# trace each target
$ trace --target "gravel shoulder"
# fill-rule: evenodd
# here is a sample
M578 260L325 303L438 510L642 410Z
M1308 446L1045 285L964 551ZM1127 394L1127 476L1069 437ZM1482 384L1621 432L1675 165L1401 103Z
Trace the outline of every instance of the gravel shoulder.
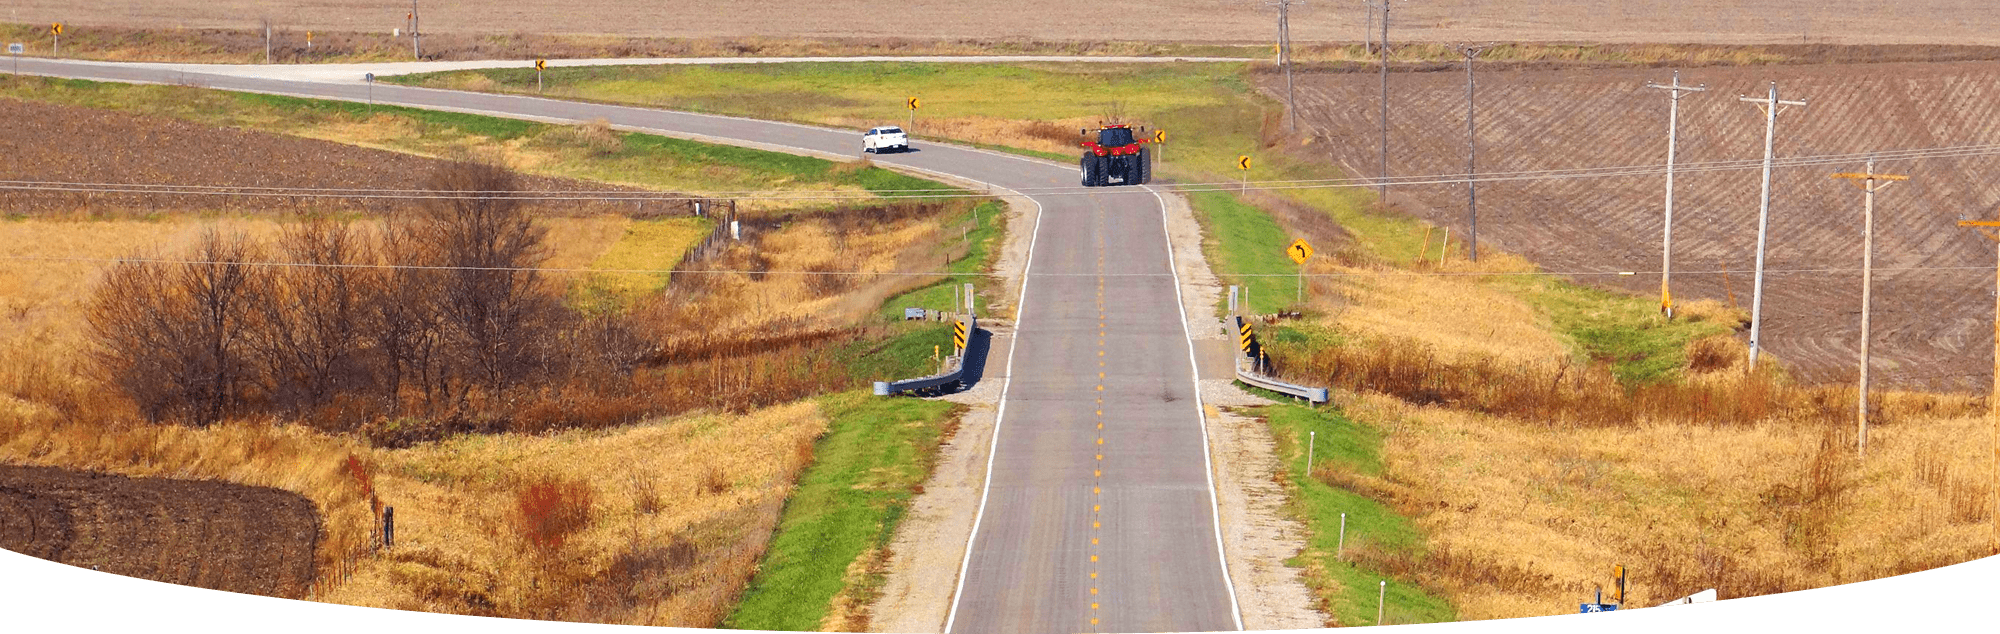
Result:
M1296 569L1284 564L1304 547L1306 528L1284 514L1285 493L1274 479L1279 468L1272 436L1261 420L1232 413L1230 408L1268 403L1235 387L1232 378L1205 378L1231 372L1230 368L1203 368L1199 389L1205 409L1225 553L1245 630L1293 629L1325 627L1328 618L1314 607L1313 596ZM1233 342L1212 315L1224 289L1202 256L1202 232L1185 197L1177 195L1163 195L1170 244L1182 288L1183 309L1189 317L1190 335L1198 350L1220 345L1224 350L1219 359L1233 359ZM1200 355L1210 366L1219 355Z

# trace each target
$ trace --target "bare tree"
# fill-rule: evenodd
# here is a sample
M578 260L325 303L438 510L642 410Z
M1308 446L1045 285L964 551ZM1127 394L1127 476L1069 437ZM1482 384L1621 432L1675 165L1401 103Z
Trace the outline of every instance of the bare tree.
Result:
M296 415L331 402L340 393L360 390L368 381L368 369L362 366L364 302L371 290L365 271L352 266L369 260L366 242L347 223L311 215L286 231L279 239L278 251L286 261L299 264L273 274L267 297L256 306L261 319L253 339L269 373L274 404Z
M519 200L506 196L519 188L513 172L488 163L462 162L440 170L430 188L463 195L444 198L426 207L419 222L408 224L427 248L434 250L432 265L441 268L437 305L458 372L496 397L537 366L539 347L549 341L551 318L560 307L533 268L546 259L545 230L535 224ZM461 385L457 400L465 402L467 386Z
M109 381L131 395L142 412L151 420L179 419L199 426L214 423L239 410L257 386L245 336L251 319L250 305L263 283L263 273L250 265L257 251L245 237L211 232L203 236L196 249L183 262L129 261L113 265L93 301L88 318L97 346L94 357Z

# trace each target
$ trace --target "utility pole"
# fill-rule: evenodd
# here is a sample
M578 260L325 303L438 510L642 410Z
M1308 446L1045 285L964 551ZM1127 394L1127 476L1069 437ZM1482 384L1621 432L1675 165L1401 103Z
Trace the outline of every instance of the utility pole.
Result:
M1368 54L1373 52L1373 47L1374 43L1373 39L1374 15L1375 8L1373 0L1364 0L1365 15L1364 32L1364 44L1363 55Z
M1679 72L1675 71L1672 84L1663 86L1649 82L1646 87L1671 91L1665 201L1663 224L1661 298L1661 312L1670 321L1673 317L1673 304L1670 289L1671 255L1671 241L1673 221L1677 139L1678 103L1685 92L1703 92L1707 90L1705 84L1693 87L1681 85L1679 81Z
M1278 8L1278 41L1280 61L1284 68L1287 85L1287 94L1289 118L1289 128L1292 133L1297 133L1297 110L1293 85L1291 41L1289 35L1289 9L1293 3L1304 4L1306 0L1269 0L1266 4Z
M1747 96L1739 96L1740 101L1758 104L1766 115L1767 129L1765 144L1765 155L1762 171L1762 193L1760 207L1753 293L1752 318L1748 349L1748 370L1754 372L1760 349L1761 307L1770 200L1776 118L1784 106L1807 106L1807 101L1784 101L1780 99L1776 82L1769 82L1769 98L1751 98Z
M1469 230L1468 252L1470 261L1477 263L1476 165L1476 125L1474 59L1490 45L1483 46L1464 46L1460 48L1461 54L1465 57L1467 74L1466 95L1468 134L1468 162L1467 171Z
M1993 391L1989 397L1989 403L1994 421L1991 436L1991 448L1996 481L1989 486L1992 499L1991 517L1993 522L1993 538L1992 551L2000 555L2000 248L1996 248L1996 308L1994 326L1994 358ZM1991 240L2000 243L2000 234L1995 234L1991 228L2000 226L2000 220L1975 221L1961 220L1957 224L1962 227L1974 227Z
M1879 174L1875 170L1875 160L1871 156L1863 173L1835 173L1832 178L1856 181L1865 190L1864 217L1864 254L1862 288L1860 364L1858 384L1858 454L1864 459L1867 445L1867 428L1869 385L1869 369L1871 332L1870 327L1872 288L1872 238L1875 194L1896 182L1908 180L1908 176Z
M419 27L420 25L420 15L418 9L418 0L412 0L412 8L410 12L410 26L414 60L421 61L421 52L420 43L421 39Z
M1381 87L1380 108L1381 140L1378 191L1378 201L1386 208L1386 194L1388 171L1389 130L1388 117L1389 110L1388 101L1388 73L1389 51L1388 31L1390 8L1390 0L1382 0L1381 37L1379 44L1381 57L1380 78Z

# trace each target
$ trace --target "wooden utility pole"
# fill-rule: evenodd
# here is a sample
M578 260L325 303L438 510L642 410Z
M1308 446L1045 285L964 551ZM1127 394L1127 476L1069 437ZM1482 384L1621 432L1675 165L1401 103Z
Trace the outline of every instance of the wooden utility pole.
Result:
M1761 347L1761 306L1770 204L1775 132L1777 116L1785 106L1807 106L1805 101L1780 101L1777 82L1769 82L1769 98L1738 97L1740 101L1758 104L1766 116L1767 130L1765 140L1765 155L1763 165L1763 183L1758 224L1758 233L1753 290L1751 326L1748 343L1748 371L1754 372Z
M1477 219L1476 196L1476 128L1475 83L1473 63L1477 56L1490 45L1484 46L1464 46L1459 49L1466 62L1466 98L1468 133L1467 141L1468 161L1467 170L1469 237L1468 245L1470 261L1477 263Z
M1381 93L1380 98L1380 162L1378 174L1381 180L1378 184L1378 202L1386 208L1386 192L1388 173L1389 128L1388 119L1389 112L1388 97L1388 74L1389 52L1388 30L1390 9L1390 0L1381 0L1382 13L1380 23L1382 36L1379 42L1381 59L1380 72Z
M1673 316L1673 306L1670 288L1671 256L1671 240L1673 221L1678 119L1678 104L1684 92L1702 92L1707 90L1705 84L1693 87L1681 85L1679 81L1679 72L1675 71L1672 84L1664 86L1652 83L1646 84L1648 88L1671 90L1669 126L1669 143L1667 153L1667 165L1666 188L1663 227L1661 289L1661 312L1670 321Z
M1993 552L2000 555L2000 248L1996 248L1996 304L1994 326L1993 391L1989 396L1989 404L1993 419L1991 446L1995 481L1990 483L1989 489L1992 499L1992 508L1989 514L1993 524ZM1989 239L2000 244L2000 235L1989 228L2000 227L2000 220L1972 221L1963 220L1957 223L1962 227L1974 227Z
M1875 172L1875 161L1871 156L1863 173L1835 173L1832 178L1850 180L1861 186L1865 192L1864 215L1864 250L1861 317L1861 341L1859 359L1857 422L1858 426L1858 454L1864 459L1866 454L1869 386L1869 371L1871 331L1870 327L1872 288L1872 241L1875 194L1896 182L1908 180L1908 176L1880 174Z
M1267 4L1278 8L1278 35L1279 61L1284 67L1287 84L1287 95L1289 119L1289 131L1297 133L1297 113L1292 72L1292 50L1289 32L1289 10L1294 3L1303 5L1306 0L1268 0Z

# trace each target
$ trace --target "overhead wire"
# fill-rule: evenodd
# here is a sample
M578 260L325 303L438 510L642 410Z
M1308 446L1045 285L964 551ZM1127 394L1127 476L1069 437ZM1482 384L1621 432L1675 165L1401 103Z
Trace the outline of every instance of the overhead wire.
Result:
M960 188L854 189L839 190L743 190L682 193L629 190L457 190L373 188L326 188L148 183L130 183L0 180L0 190L71 193L313 198L428 200L469 199L504 199L530 201L689 201L729 198L753 200L798 200L988 198L997 194ZM1456 184L1476 181L1481 183L1664 175L1666 168L1660 164L1492 172L1348 178L1162 183L1154 187L1174 192L1317 189ZM1934 159L2000 156L2000 143L1773 158L1775 168L1795 168L1858 162L1873 158L1879 162ZM1763 158L1680 163L1673 170L1681 174L1758 169L1763 166ZM1133 192L1076 186L1010 188L1009 193L1032 196L1096 195Z

